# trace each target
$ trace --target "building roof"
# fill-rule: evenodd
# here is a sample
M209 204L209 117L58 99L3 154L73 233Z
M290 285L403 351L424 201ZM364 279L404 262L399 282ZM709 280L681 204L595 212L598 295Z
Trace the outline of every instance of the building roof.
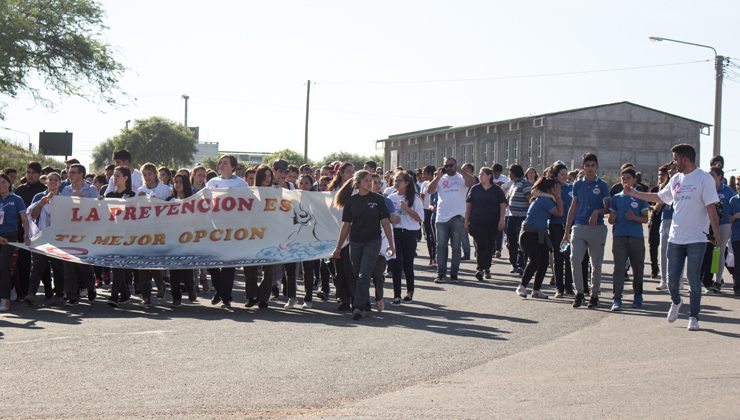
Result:
M396 139L400 137L406 137L433 133L438 132L452 131L475 127L513 122L519 120L553 116L593 109L617 105L626 104L638 107L660 113L673 117L696 123L710 128L712 124L709 124L670 113L631 102L627 101L618 102L598 105L559 111L541 114L530 115L526 116L470 125L453 127L454 126L445 126L416 131L405 133L389 135L387 139L377 140L377 142L382 142L387 140Z

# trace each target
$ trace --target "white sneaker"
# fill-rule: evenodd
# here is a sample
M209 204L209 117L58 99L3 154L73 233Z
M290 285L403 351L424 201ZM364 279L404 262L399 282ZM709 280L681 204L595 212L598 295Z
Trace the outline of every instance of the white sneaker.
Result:
M11 301L15 301L17 298L17 294L15 288L12 288L10 292L10 299Z
M675 305L672 301L670 309L667 316L667 321L671 323L676 321L679 315L680 308L682 304L682 301Z
M9 299L0 299L0 311L9 311L11 304L11 300Z
M531 297L537 299L548 299L548 295L547 295L543 292L540 290L533 290L531 294Z
M517 288L515 293L521 297L526 298L527 296L527 292L526 287L522 286L524 285L519 285Z
M660 290L660 291L668 289L668 288L667 284L662 281L661 281L657 287L656 286L656 290Z
M687 330L690 331L695 331L699 330L699 326L697 318L693 317L690 317L688 327L687 325Z
M303 305L302 306L303 309L311 309L312 307L313 306L311 301L304 301Z
M284 306L285 309L292 309L294 308L296 303L297 303L297 298L289 298L287 302Z

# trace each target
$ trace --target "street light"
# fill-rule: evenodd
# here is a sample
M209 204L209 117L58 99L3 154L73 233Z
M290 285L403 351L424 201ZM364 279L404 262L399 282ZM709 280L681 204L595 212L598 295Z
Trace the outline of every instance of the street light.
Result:
M32 151L31 137L29 133L11 128L2 126L4 127L0 127L0 129L1 129L18 133L26 135L28 139L28 145L29 151Z
M726 59L724 56L718 55L716 49L713 47L706 45L666 38L652 36L648 38L652 41L667 41L710 49L714 52L715 58L715 68L716 72L715 89L714 129L713 146L713 155L716 156L721 154L721 121L722 99L722 89L724 70L724 62Z
M184 94L180 97L185 100L184 117L184 126L187 127L188 125L187 121L188 113L188 104L189 96L186 94Z

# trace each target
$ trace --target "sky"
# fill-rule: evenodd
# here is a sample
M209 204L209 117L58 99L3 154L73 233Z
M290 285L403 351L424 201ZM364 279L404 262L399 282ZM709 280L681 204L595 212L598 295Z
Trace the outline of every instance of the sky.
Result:
M307 79L311 79L309 157L315 160L335 151L375 154L375 141L393 134L446 125L459 126L621 101L628 101L712 124L714 112L714 53L709 49L647 39L658 36L713 46L721 55L740 58L740 1L467 1L224 1L102 1L108 28L101 35L127 69L120 85L128 96L120 96L123 105L115 107L51 95L58 105L50 111L24 95L8 102L5 120L0 135L25 144L29 133L36 144L39 130L74 132L74 156L88 164L95 145L117 134L128 121L157 115L181 122L184 116L183 94L189 95L188 124L200 127L200 141L218 141L222 150L268 152L288 148L303 153ZM735 68L738 77L724 80L722 150L728 170L740 167L740 68ZM705 168L712 151L712 136L702 136L701 164Z

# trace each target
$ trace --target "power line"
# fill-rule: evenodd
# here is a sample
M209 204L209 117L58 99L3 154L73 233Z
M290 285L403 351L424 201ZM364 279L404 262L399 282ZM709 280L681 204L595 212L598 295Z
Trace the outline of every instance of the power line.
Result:
M317 82L317 83L329 85L360 85L383 84L417 84L440 83L467 82L501 80L520 79L546 77L553 77L573 75L637 70L702 63L713 61L709 59L693 61L672 63L614 68L589 70L569 72L548 73L525 75L515 75L479 78L448 79L414 80L378 81L360 81L334 82L330 81L326 82Z

